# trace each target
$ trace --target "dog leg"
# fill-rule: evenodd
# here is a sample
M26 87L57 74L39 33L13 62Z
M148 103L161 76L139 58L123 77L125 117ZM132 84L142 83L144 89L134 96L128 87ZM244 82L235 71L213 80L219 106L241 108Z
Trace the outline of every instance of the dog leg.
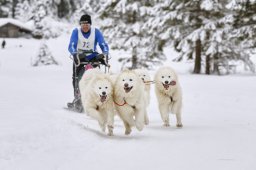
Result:
M105 132L106 128L106 123L104 122L103 124L98 121L99 125L101 128L102 132Z
M114 121L114 110L110 109L107 113L107 119L108 133L109 136L113 136Z
M110 125L108 125L108 136L113 136L113 129L114 127Z
M180 101L176 101L173 103L172 112L173 113L176 115L176 120L177 122L176 127L180 127L179 128L183 127L181 120L181 102Z
M144 119L145 126L146 125L150 124L149 123L149 121L148 117L147 112L145 112Z
M160 111L161 117L164 123L163 126L168 127L170 126L169 121L168 106L169 105L165 106L167 105L159 105L159 109Z
M139 108L137 110L136 108L135 117L135 122L136 128L140 131L142 131L144 127L145 119L144 115L145 116L143 109Z
M98 120L98 122L103 132L104 130L105 132L105 128L106 124L103 118L99 112L94 108L87 108L86 111L91 117L97 120Z
M176 127L180 128L184 126L183 125L181 121L181 113L179 112L180 113L176 113L176 117L177 121Z
M129 135L131 132L132 131L130 126L129 123L128 123L125 121L123 121L125 128L125 135Z

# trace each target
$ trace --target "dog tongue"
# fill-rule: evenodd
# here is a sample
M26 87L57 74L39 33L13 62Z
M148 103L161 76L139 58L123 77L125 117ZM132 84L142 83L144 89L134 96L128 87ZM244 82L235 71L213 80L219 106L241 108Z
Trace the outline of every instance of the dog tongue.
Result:
M173 86L176 85L176 81L171 81L170 84L171 85Z
M167 84L163 84L164 87L167 91L169 87L169 85Z
M104 102L105 101L107 96L101 96L101 102Z
M128 93L130 90L130 88L126 87L124 87L125 92Z

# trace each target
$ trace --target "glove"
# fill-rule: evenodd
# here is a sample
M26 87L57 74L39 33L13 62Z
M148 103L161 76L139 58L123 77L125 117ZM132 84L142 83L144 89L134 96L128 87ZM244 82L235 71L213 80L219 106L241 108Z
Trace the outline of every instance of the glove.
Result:
M106 63L105 58L106 58L108 57L103 54L99 54L97 57L97 59L101 64L106 66L109 67L110 67L110 65Z
M79 59L81 59L85 58L85 55L83 53L79 53L78 56Z

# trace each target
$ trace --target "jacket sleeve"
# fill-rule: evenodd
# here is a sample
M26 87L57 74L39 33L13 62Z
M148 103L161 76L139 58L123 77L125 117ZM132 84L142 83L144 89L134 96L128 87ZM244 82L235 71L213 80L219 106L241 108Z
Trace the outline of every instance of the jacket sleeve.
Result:
M76 27L72 32L70 39L69 46L68 47L68 51L69 51L71 55L73 55L77 53L77 49L78 37L78 30Z
M96 30L96 36L95 34L96 38L96 41L99 45L102 51L102 53L106 54L107 56L109 53L109 48L107 43L106 43L102 34L100 31L101 30L96 29L95 32Z

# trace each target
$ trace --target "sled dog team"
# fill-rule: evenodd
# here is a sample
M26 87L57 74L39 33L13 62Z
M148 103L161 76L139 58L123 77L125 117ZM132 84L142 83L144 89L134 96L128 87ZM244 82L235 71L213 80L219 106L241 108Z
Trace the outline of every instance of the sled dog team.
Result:
M125 134L128 135L132 132L132 127L135 126L137 130L142 131L145 125L149 125L149 121L147 113L147 108L150 102L150 86L154 81L155 87L155 92L158 102L158 106L161 117L165 126L170 126L169 121L169 113L172 113L176 115L177 127L182 127L181 116L182 96L181 89L177 75L173 69L169 67L161 67L156 73L152 82L148 73L146 70L139 69L135 70L125 70L117 75L106 74L101 72L99 69L91 69L86 71L79 83L83 108L88 115L97 120L101 129L105 132L106 128L108 129L108 135L113 135L114 119L115 113L119 116L123 122L125 127Z

